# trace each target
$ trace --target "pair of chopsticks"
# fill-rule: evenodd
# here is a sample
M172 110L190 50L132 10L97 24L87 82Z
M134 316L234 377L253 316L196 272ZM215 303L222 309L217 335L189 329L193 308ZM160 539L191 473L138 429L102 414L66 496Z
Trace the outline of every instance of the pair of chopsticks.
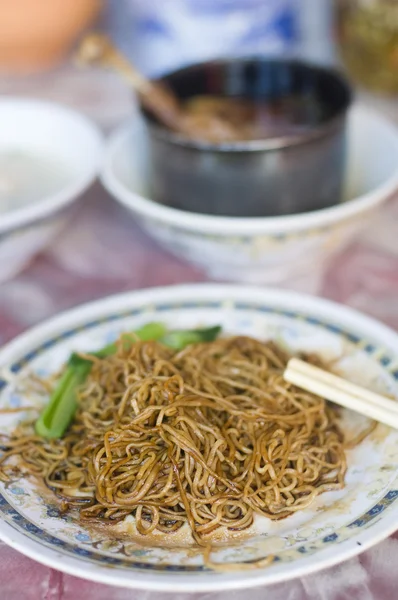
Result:
M389 426L398 430L398 402L359 386L299 359L291 358L288 363L283 376L286 381L314 394Z

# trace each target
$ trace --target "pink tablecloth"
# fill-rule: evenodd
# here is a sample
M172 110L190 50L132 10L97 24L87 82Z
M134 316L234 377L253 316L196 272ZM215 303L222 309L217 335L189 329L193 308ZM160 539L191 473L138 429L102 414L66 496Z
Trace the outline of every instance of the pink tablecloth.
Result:
M59 311L83 302L116 292L151 286L185 282L204 281L205 277L197 270L165 253L142 233L124 211L109 199L97 184L82 200L78 211L57 242L44 254L36 259L25 272L0 287L0 342L3 343L24 329ZM369 232L335 261L328 273L320 294L354 306L384 321L398 329L398 239L397 230L398 200L389 205ZM310 577L250 592L252 600L268 597L283 600L339 600L351 598L386 600L395 597L398 586L398 539L390 538L364 554L341 565ZM163 595L114 588L83 581L38 564L0 543L0 598L7 600L128 600L160 600ZM194 596L211 600L246 598L247 591L225 594Z
M205 276L197 270L165 253L142 233L127 214L108 198L97 184L82 200L77 214L56 243L17 278L0 286L0 345L31 325L77 304L117 292L145 287L206 280ZM336 259L319 290L319 294L353 306L398 329L398 199L383 211L368 233ZM248 597L252 600L267 598L285 600L385 600L397 597L398 583L398 536L384 541L371 550L341 565L315 575L265 589L189 596L194 600L240 600ZM131 95L118 79L109 74L81 73L68 69L39 78L14 81L0 80L1 94L30 95L64 102L84 111L107 130L131 113L132 106ZM166 595L113 588L84 581L40 565L0 543L0 600L163 600ZM397 105L379 106L398 120ZM181 600L187 596L177 595L174 600Z

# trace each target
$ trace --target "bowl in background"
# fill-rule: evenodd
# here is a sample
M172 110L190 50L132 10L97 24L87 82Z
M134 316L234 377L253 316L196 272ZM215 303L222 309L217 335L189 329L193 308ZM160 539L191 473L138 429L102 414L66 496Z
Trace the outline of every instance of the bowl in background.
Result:
M6 280L22 269L34 255L45 247L64 223L68 215L68 208L92 182L96 178L103 153L102 137L97 128L84 117L71 109L54 103L16 98L0 99L0 281ZM23 190L24 199L14 204L7 199L17 197L17 192L12 188Z
M334 70L295 60L257 57L225 59L193 65L163 76L160 81L168 86L180 100L185 101L193 97L225 97L254 102L258 127L272 128L265 139L216 143L190 139L167 129L144 111L149 137L151 197L158 202L176 208L204 214L240 217L259 217L292 214L328 207L340 202L345 162L345 136L346 114L351 102L351 90L341 75Z
M102 182L109 192L130 211L144 229L169 251L203 269L211 278L226 280L314 289L323 273L328 261L348 244L366 226L383 203L398 189L398 134L393 125L371 110L356 105L350 112L348 124L348 150L344 196L347 200L330 208L289 216L255 218L223 217L197 214L168 207L153 201L148 194L148 153L145 129L139 119L129 123L116 132L108 143L101 176Z
M46 69L55 68L65 57L81 33L90 26L100 13L102 0L52 0L48 2L41 0L12 0L12 2L0 2L0 71L8 73L32 73Z

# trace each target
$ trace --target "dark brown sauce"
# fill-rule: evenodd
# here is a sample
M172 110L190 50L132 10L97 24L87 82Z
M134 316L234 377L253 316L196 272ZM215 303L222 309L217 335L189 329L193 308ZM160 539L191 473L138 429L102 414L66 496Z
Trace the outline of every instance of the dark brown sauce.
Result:
M183 108L186 116L195 131L202 131L204 140L213 141L245 141L294 136L306 131L321 121L320 107L313 99L291 95L273 100L253 100L245 98L207 95L198 95L184 101Z

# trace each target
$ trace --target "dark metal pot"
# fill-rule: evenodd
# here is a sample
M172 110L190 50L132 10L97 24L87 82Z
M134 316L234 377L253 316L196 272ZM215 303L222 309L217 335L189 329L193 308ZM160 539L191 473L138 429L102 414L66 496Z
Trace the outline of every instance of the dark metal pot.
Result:
M302 99L308 107L305 130L283 137L222 144L215 144L190 140L164 128L148 115L144 115L149 133L151 195L154 200L173 207L198 213L242 217L276 216L321 209L338 203L341 199L345 160L345 134L346 114L351 102L351 91L344 79L336 71L292 60L256 58L221 60L195 65L170 73L162 78L181 99L203 94L244 97L265 102L292 96Z

